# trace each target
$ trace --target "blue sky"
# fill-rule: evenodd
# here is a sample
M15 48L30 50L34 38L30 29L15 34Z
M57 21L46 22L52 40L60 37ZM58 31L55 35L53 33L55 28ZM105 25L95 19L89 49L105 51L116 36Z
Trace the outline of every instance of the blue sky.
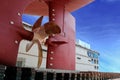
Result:
M72 12L72 15L75 17L76 21L76 39L80 39L90 44L92 49L98 51L100 54L99 61L100 59L99 65L100 63L100 71L109 72L120 72L120 64L119 60L120 56L120 0L95 0L94 2L74 12ZM23 15L23 21L33 24L38 17L34 16L32 17L27 15ZM48 18L44 18L44 21L48 20L46 19ZM29 19L26 19L27 18Z
M72 13L75 17L76 19L76 38L87 42L92 45L91 46L92 49L98 51L100 54L100 63L99 61L100 67L100 71L115 72L120 72L120 64L119 60L120 56L120 23L120 0L97 0L87 6L76 11Z

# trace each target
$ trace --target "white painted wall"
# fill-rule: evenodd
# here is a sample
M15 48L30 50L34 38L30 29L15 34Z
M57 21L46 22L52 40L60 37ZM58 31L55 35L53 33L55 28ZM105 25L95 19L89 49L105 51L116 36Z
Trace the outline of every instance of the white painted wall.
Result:
M22 41L21 41L19 49L18 59L19 61L19 58L24 58L25 60L25 66L23 67L32 67L37 68L38 56L38 48L37 44L34 44L30 50L30 51L27 52L25 51L27 43L29 43L29 41L24 40ZM43 51L43 60L40 68L46 68L46 62L47 52ZM46 50L47 50L47 47L43 46L41 47Z
M93 64L91 61L92 58L88 57L87 52L89 49L82 47L78 45L76 45L76 70L81 71L98 71L98 69L95 69L95 65L97 68L98 64Z

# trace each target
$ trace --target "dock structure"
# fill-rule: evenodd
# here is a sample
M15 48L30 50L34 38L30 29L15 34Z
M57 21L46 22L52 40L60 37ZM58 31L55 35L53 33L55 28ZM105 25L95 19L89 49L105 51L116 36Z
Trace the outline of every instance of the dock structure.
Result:
M91 71L89 72L90 71L86 72L88 71L84 72L85 71L81 72L77 71L63 70L47 69L43 69L39 70L31 68L25 68L15 67L5 66L1 65L0 68L0 80L112 80L118 78L120 78L120 73L116 73L104 72L93 72Z

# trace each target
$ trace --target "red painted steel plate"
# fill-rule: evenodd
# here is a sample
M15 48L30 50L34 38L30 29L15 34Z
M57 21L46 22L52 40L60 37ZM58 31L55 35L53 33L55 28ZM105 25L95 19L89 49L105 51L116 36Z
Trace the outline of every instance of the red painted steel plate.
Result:
M11 65L11 66L15 66L16 62L17 55L18 53L18 49L20 41L23 39L31 40L33 36L33 33L25 30L22 25L22 14L26 6L31 2L33 1L31 0L32 1L28 0L23 0L25 1L17 0L1 0L0 3L0 64Z
M60 2L57 0L36 0L33 2L26 8L24 13L35 15L48 15L49 14L48 7L48 5L43 1L56 1ZM70 12L74 11L81 8L82 7L92 2L94 0L64 0L65 4L65 9ZM34 7L33 8L33 6L34 6Z
M52 37L48 40L54 43L54 41L56 45L57 43L57 46L54 46L48 45L48 49L47 62L47 68L56 69L71 70L75 70L75 20L72 15L68 12L64 10L64 6L60 6L60 4L51 4L50 6L51 10L50 8L50 19L51 21L54 17L56 23L61 27L62 32L61 34L54 37ZM52 13L54 13L56 14L56 16L52 16ZM53 12L51 9L54 8L55 12ZM65 35L62 34L65 33Z

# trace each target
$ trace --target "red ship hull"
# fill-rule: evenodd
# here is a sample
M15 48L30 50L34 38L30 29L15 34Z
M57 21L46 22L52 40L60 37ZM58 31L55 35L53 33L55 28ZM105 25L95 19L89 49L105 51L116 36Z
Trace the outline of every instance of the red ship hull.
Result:
M49 39L48 47L47 64L47 68L58 69L70 70L74 70L75 68L75 20L70 13L70 12L75 10L92 1L90 0L49 0L23 0L25 1L17 0L11 0L13 1L7 0L2 0L0 3L0 22L1 20L0 27L0 38L1 36L0 43L0 64L15 66L18 52L19 44L22 39L31 40L32 40L33 36L33 33L26 30L22 27L22 14L24 13L36 15L48 15L50 21L53 21L59 25L62 31L61 34L55 36L51 36ZM51 45L52 44L54 45Z

